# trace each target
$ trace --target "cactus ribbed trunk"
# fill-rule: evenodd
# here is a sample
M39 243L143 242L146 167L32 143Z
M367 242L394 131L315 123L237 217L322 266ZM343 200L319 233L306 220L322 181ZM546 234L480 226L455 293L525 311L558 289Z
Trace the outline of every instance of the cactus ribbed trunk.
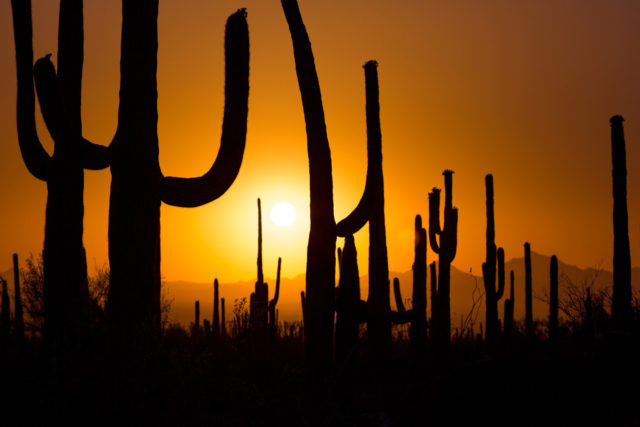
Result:
M534 337L533 317L532 310L532 277L531 258L530 245L528 242L524 244L525 258L524 260L525 264L525 332L526 338L530 340Z
M633 317L631 302L632 295L631 288L631 268L628 225L627 196L627 176L624 131L622 123L624 120L621 116L617 115L610 118L611 131L612 172L613 192L613 226L614 238L613 271L612 319L615 328L619 331L629 331Z
M369 293L367 303L368 320L367 325L367 338L370 343L374 357L385 359L390 349L391 340L390 301L389 276L384 205L384 187L382 169L381 131L379 113L379 90L377 68L377 61L369 61L364 65L365 75L366 103L367 141L368 164L369 170L377 170L372 210L369 220Z
M559 324L558 315L559 308L558 305L558 262L557 258L554 254L550 260L550 298L549 329L548 331L549 335L549 340L553 343L557 342Z
M111 145L112 158L111 169L112 174L109 217L109 256L111 275L107 313L110 329L115 336L158 334L160 330L160 211L162 177L158 160L157 113L157 26L158 0L124 0L122 4L122 20L120 101L117 133Z

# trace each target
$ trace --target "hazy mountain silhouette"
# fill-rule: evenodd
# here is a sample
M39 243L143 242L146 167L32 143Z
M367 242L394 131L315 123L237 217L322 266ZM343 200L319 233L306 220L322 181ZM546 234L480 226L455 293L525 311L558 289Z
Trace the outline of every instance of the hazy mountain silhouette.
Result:
M194 320L194 300L200 300L201 317L211 319L213 307L213 283L202 283L175 281L166 283L169 297L174 299L170 315L171 320L187 325ZM468 315L473 305L474 288L476 299L484 293L481 276L462 271L452 266L451 273L451 308L452 330L460 326L460 317ZM533 310L534 318L545 319L548 315L548 304L540 300L548 293L550 256L539 254L532 251ZM300 291L305 289L305 275L301 274L292 278L282 278L278 308L280 321L301 321ZM559 260L559 291L561 299L567 283L565 277L575 283L590 282L598 275L593 285L598 288L612 285L612 272L592 268L582 269ZM515 303L514 316L516 321L524 318L524 257L507 260L505 266L508 287L509 271L514 270ZM228 283L220 282L220 297L226 300L226 317L228 321L233 317L234 299L248 298L254 286L255 280ZM403 299L407 308L411 308L412 270L401 273L390 271L390 279L399 278ZM360 277L361 298L366 300L368 293L368 274ZM632 271L632 289L640 289L640 267L635 267ZM477 306L478 310L475 323L477 328L480 322L484 322L484 298ZM499 301L499 318L503 318L504 298ZM429 298L429 284L427 284L428 306L428 318L431 314L431 302ZM271 285L275 284L275 278L268 278L264 280ZM12 281L12 273L8 272L3 277ZM392 297L391 307L395 310L395 302ZM270 298L274 287L270 286Z

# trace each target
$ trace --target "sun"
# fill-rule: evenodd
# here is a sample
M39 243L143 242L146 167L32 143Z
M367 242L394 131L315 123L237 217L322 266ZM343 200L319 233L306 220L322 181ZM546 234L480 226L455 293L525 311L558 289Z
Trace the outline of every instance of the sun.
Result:
M289 225L295 221L296 217L296 210L290 203L286 202L281 202L274 205L271 210L270 216L273 222L277 225L281 226L285 226Z

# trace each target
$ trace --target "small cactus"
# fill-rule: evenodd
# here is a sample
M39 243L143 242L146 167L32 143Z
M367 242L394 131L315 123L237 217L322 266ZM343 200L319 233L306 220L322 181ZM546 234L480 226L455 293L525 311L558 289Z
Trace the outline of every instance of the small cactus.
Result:
M558 314L559 309L558 304L558 261L556 255L553 255L550 260L550 302L549 325L549 340L553 343L557 342L558 334L558 329L559 325Z
M222 338L226 337L226 332L227 334L226 327L225 304L225 298L221 298L220 301L220 334Z
M512 269L510 272L510 294L509 298L505 300L504 305L504 334L507 339L509 339L513 336L514 328L514 272Z
M214 298L213 305L212 330L213 339L217 339L220 334L220 326L219 303L219 283L217 277L214 281Z
M525 256L525 334L527 339L531 340L534 336L533 316L532 311L532 277L531 258L530 245L528 242L524 244Z

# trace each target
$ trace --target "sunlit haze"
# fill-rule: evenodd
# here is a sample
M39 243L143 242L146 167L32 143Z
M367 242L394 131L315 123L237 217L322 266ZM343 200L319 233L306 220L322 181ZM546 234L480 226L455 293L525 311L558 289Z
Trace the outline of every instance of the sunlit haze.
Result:
M506 258L523 257L523 242L530 241L533 250L579 266L611 268L613 239L609 116L623 114L627 146L629 222L632 265L638 265L640 242L640 81L640 2L629 0L612 2L573 0L560 2L462 1L451 2L358 0L299 1L312 43L323 97L332 158L336 222L345 217L356 205L363 192L367 166L363 63L373 58L379 62L380 96L386 220L390 271L410 271L413 260L415 214L427 217L427 192L443 185L443 169L453 169L453 204L459 208L458 249L453 266L478 274L484 258L485 208L484 175L492 172L495 184L496 243L505 248ZM165 176L199 176L209 168L219 147L224 99L223 35L226 17L242 6L247 8L251 45L248 133L243 165L235 182L223 196L206 206L190 209L161 206L161 269L164 279L210 283L216 277L225 282L256 279L257 197L261 198L265 211L283 200L295 208L296 219L286 227L277 225L283 215L263 222L265 277L275 278L277 257L282 257L284 278L304 274L309 224L309 177L305 127L289 32L279 1L247 0L195 1L160 1L159 23L158 90L160 165ZM24 257L42 251L47 187L28 173L18 150L15 110L16 78L10 1L0 3L0 94L0 201L0 271L9 270L13 251ZM89 140L108 145L117 125L121 20L119 2L86 1L85 6L85 57L83 77L83 133ZM110 172L85 172L85 243L89 268L106 263ZM58 1L33 0L35 58L56 51ZM355 236L361 273L367 273L368 227ZM38 131L48 150L53 146L38 112ZM429 250L428 263L437 257Z

